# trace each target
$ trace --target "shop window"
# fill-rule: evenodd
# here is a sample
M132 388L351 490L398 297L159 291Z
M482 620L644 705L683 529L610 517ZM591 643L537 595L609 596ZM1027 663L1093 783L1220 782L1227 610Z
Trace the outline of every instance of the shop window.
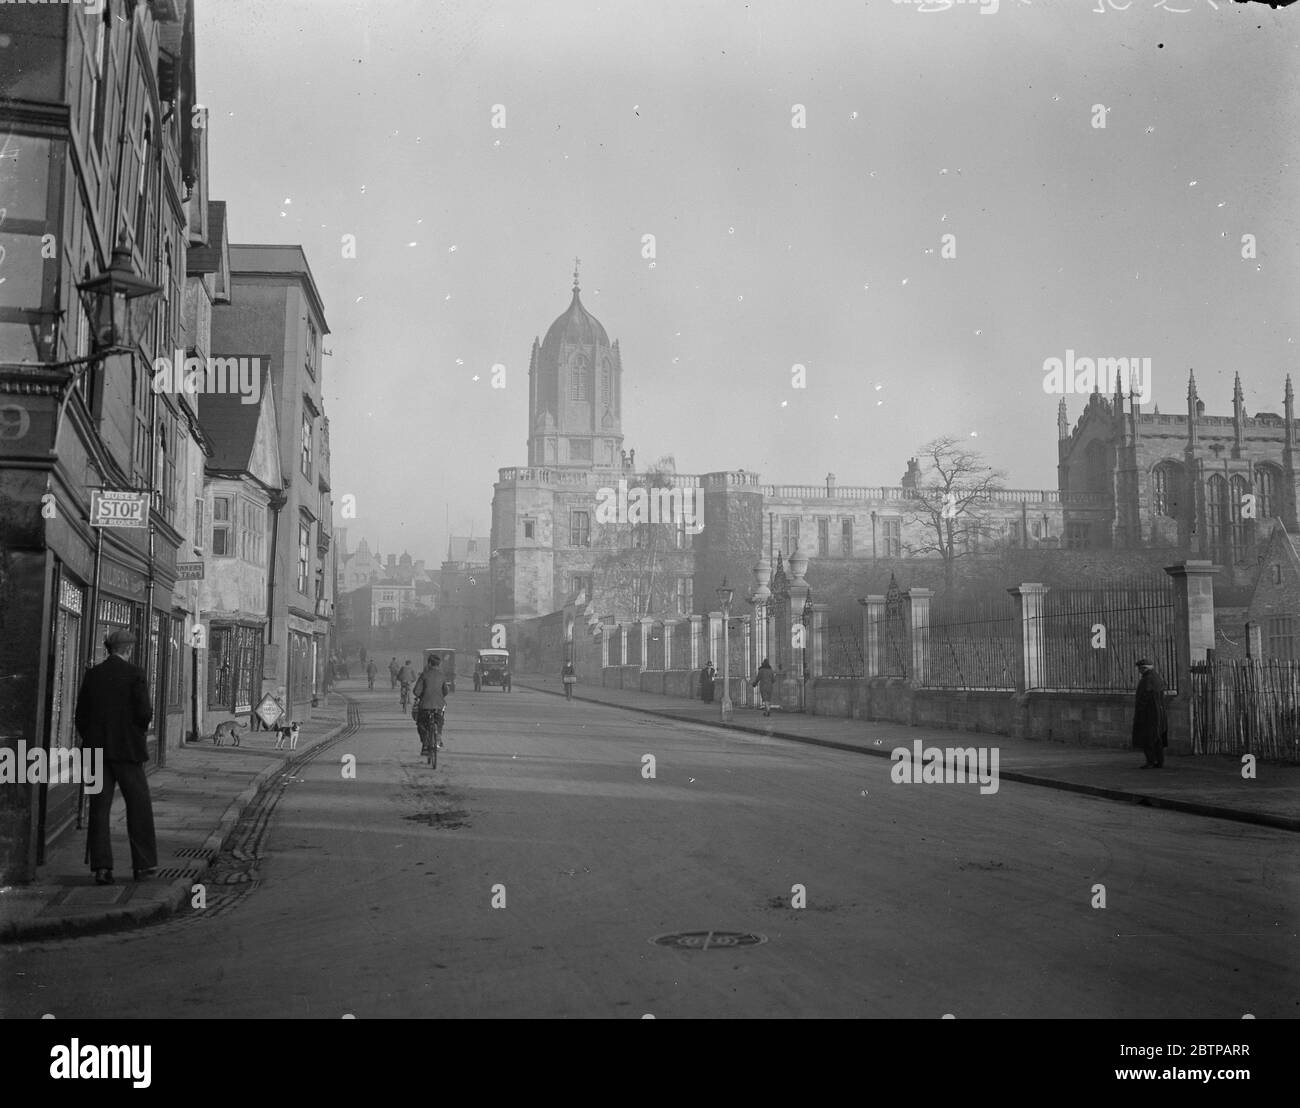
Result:
M234 683L234 628L229 626L214 626L210 630L208 641L208 705L209 709L228 710L232 702Z

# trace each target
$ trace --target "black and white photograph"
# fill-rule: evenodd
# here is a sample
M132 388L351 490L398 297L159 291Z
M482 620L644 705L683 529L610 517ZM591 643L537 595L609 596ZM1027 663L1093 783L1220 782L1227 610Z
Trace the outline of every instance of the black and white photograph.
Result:
M1006 1050L1007 1031L972 1032L971 1021L1088 1021L1057 1081L1186 1086L1260 1081L1255 1022L1300 1016L1300 4L1209 0L0 0L0 1016L54 1021L36 1075L146 1087L191 1020L874 1020L889 1053L916 1039L910 1020L958 1021L932 1041Z

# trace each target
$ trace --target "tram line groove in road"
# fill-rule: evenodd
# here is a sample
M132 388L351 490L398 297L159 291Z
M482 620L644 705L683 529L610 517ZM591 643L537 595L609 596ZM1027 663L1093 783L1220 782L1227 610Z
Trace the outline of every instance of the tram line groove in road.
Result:
M238 820L225 848L212 860L207 872L195 873L195 881L207 886L207 904L202 910L188 910L175 917L176 922L185 923L221 915L231 910L261 884L258 868L271 818L290 781L303 769L324 753L355 734L360 729L361 717L357 702L347 697L347 715L345 727L333 738L319 743L290 758L264 786Z

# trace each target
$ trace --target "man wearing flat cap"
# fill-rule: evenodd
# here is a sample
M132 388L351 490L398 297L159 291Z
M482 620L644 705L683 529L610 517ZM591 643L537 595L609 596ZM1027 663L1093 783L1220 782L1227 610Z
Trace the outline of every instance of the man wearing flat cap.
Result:
M1149 659L1144 657L1136 662L1141 675L1136 691L1132 738L1133 746L1142 748L1147 761L1140 768L1164 768L1164 749L1168 744L1168 722L1165 698L1165 684Z
M144 769L147 756L146 734L153 712L145 671L128 660L137 638L128 630L116 630L106 638L107 658L86 673L76 703L75 724L84 747L103 750L103 788L90 797L87 853L95 884L113 884L113 862L109 820L115 786L120 786L126 807L127 828L135 880L143 880L153 875L157 865L156 842L150 793Z

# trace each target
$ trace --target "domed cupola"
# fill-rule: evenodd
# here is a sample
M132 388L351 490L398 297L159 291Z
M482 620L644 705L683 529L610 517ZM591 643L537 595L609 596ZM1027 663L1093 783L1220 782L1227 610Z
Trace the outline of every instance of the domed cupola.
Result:
M582 305L576 263L571 304L552 324L540 344L535 338L530 360L530 420L528 446L530 466L614 467L621 454L621 358L617 341L611 344L604 326Z

